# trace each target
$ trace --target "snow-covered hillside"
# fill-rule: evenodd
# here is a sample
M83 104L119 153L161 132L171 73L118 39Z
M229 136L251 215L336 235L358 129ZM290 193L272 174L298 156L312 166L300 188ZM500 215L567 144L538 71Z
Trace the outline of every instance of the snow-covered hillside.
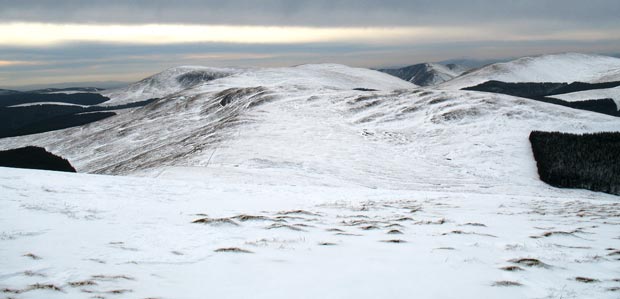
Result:
M86 107L90 107L86 105L73 104L69 103L57 102L35 102L33 103L29 103L19 104L15 105L7 106L7 108L26 107L32 106L43 105L50 105L67 106Z
M472 184L476 188L509 188L521 193L524 186L540 185L527 137L533 129L575 132L620 130L617 118L512 97L474 92L421 89L412 84L379 72L336 65L304 65L290 68L246 70L234 75L206 82L169 95L154 103L87 126L42 134L0 140L0 149L28 145L38 145L66 158L81 172L130 175L163 176L180 172L191 178L205 179L214 176L235 176L244 180L261 180L279 182L294 176L303 182L324 185L347 185L389 188L438 189ZM356 88L378 89L374 92L352 90Z
M477 85L492 80L507 82L565 82L570 83L578 81L592 83L620 81L620 59L613 57L573 53L546 55L534 57L527 57L504 63L493 64L465 74L455 79L442 84L438 87L448 89L460 89Z
M433 86L450 80L464 73L468 69L454 64L444 65L436 63L423 63L397 69L381 69L380 71L387 73L420 86Z
M34 144L69 160L79 172L133 176L129 177L58 173L0 168L0 255L0 289L5 297L30 298L88 298L93 296L143 298L381 298L616 298L620 287L618 272L620 205L616 197L582 190L559 190L539 181L528 138L532 129L572 132L620 131L618 118L514 97L469 91L424 88L380 72L331 64L280 68L230 70L218 78L196 79L184 89L178 78L198 68L160 74L111 94L118 104L154 97L161 99L145 106L118 111L118 115L81 127L27 136L0 139L0 150Z
M224 68L217 68L197 66L182 66L169 69L123 88L103 91L101 94L112 99L102 105L110 106L119 105L162 97L202 83L234 74L237 70Z

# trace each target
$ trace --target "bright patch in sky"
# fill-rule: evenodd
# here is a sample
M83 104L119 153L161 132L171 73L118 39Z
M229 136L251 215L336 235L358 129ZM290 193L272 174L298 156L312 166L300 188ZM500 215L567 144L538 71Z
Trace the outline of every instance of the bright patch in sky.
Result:
M426 37L439 33L437 29L401 27L393 28L324 28L302 27L248 26L193 25L157 24L135 25L101 25L67 24L21 23L0 24L0 45L38 46L60 44L70 42L94 42L144 44L160 44L183 43L215 42L232 43L263 43L274 44L283 43L342 42L352 41L363 42L387 42L409 37ZM450 29L451 32L458 33L463 31Z
M557 32L550 34L529 34L525 36L520 34L511 34L490 28L470 27L305 27L279 26L241 26L157 24L123 25L59 24L35 23L0 23L0 45L13 46L44 46L75 42L89 42L156 45L167 44L212 42L221 43L274 44L293 44L327 42L348 42L368 44L408 44L428 42L485 40L502 38L508 40L554 39L558 40L578 38L588 40L609 38L614 36L619 32L589 32L585 31Z

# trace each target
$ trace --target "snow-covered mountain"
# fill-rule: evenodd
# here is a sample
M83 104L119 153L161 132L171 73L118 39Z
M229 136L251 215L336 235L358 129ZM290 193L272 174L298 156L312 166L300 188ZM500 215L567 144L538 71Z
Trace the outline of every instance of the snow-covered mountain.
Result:
M422 63L396 69L380 69L379 71L387 73L420 86L430 86L439 84L450 80L458 76L467 71L467 68L454 64L450 64L444 65L436 63Z
M439 88L448 89L460 89L477 85L492 80L507 82L565 82L569 83L576 82L598 83L603 82L620 81L620 59L614 57L573 53L546 55L532 57L527 57L504 63L496 63L465 74L459 77L439 85Z
M122 110L115 116L77 128L0 140L0 150L34 144L69 160L81 174L71 175L39 171L0 168L0 249L0 291L21 298L69 298L127 296L139 298L202 298L206 296L244 298L411 298L454 298L552 298L556 297L615 298L617 294L618 197L586 191L551 188L539 180L528 137L532 130L575 132L620 131L620 122L614 117L499 94L421 87L381 72L330 64L280 68L251 69L175 68L109 94L116 105L156 97L157 101L141 107ZM124 178L91 174L131 175Z
M289 68L239 70L233 75L197 84L187 89L162 88L146 89L149 97L157 90L161 99L144 107L128 110L114 117L86 126L49 133L0 140L0 148L11 148L26 145L40 146L71 161L78 171L91 173L158 176L208 177L213 173L239 176L247 180L262 180L275 183L292 176L316 184L356 185L387 188L450 188L469 184L520 191L523 186L540 185L527 137L533 129L572 132L608 131L620 130L620 125L616 118L535 102L514 97L476 92L421 89L412 84L380 72L337 65L303 65ZM167 76L166 86L178 86L178 76ZM378 90L373 92L353 90L357 88Z
M162 97L191 87L195 85L231 75L238 71L233 69L196 66L182 66L168 69L162 72L132 84L126 87L105 91L101 94L112 99L104 104L109 106L126 104L132 102L136 102L149 99Z

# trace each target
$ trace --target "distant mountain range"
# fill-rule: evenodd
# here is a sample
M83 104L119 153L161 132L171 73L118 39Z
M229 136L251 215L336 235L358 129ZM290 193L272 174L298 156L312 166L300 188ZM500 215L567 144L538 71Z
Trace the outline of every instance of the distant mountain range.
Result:
M3 88L10 89L16 91L33 91L47 89L64 89L87 88L108 89L112 89L121 87L125 86L129 84L128 82L116 81L92 81L90 82L68 82L64 83L42 84L38 84L15 86L4 86Z
M447 64L445 65L437 63L421 63L402 68L392 69L379 69L379 71L392 75L420 86L430 86L440 84L455 78L459 76L469 69L468 68L457 64Z

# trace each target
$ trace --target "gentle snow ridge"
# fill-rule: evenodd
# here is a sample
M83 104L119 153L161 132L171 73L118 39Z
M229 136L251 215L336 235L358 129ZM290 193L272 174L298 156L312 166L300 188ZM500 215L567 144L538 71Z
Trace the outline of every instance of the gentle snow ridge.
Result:
M492 80L507 82L565 82L570 83L578 81L583 82L594 83L616 81L620 81L620 59L606 56L572 53L545 55L534 57L527 57L504 63L496 63L471 72L440 85L439 88L454 89L460 89L477 85Z

